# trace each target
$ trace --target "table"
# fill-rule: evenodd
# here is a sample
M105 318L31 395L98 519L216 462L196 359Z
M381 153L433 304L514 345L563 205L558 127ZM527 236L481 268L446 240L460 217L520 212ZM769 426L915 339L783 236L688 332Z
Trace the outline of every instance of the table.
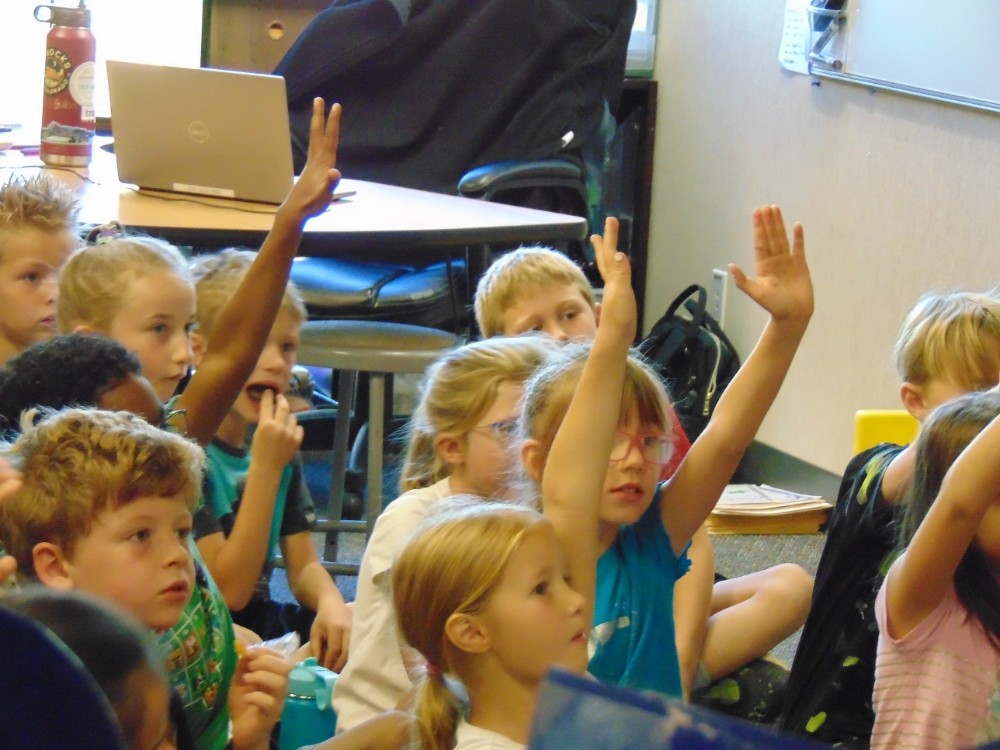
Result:
M338 185L338 191L356 191L355 195L334 202L327 211L306 223L301 255L329 256L374 251L384 259L393 260L393 254L414 251L419 255L446 247L541 243L564 239L583 239L588 228L584 218L346 178ZM89 170L48 169L44 170L78 188L82 199L81 222L99 224L112 220L178 244L210 249L230 245L258 246L270 228L276 207L265 204L139 190L118 180L114 156L97 147ZM0 166L0 179L13 172L26 173L41 167L37 165L11 169Z

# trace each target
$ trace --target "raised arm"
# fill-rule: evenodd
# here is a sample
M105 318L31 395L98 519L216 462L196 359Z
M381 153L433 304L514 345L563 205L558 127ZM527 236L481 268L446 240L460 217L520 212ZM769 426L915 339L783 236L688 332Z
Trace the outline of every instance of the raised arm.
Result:
M729 266L735 285L769 313L770 317L757 344L723 394L707 427L695 442L678 470L665 488L661 505L663 522L676 552L680 552L713 508L777 395L813 312L813 289L805 256L802 226L795 223L791 245L778 206L764 206L753 211L755 277L748 277L735 263Z
M292 263L302 237L304 225L308 219L323 212L329 206L334 188L340 178L340 172L335 168L341 109L339 104L334 104L327 119L323 99L317 98L313 103L308 159L302 173L277 211L272 227L237 291L221 311L207 344L204 357L191 381L179 399L179 408L187 410L187 435L203 445L210 441L254 368L275 318L288 282Z
M952 583L961 559L977 535L987 511L999 501L1000 489L1000 417L997 417L966 447L947 472L938 495L904 553L891 567L886 580L886 601L891 637L898 638L905 636L940 604Z
M607 218L604 236L595 235L591 238L600 270L605 282L601 322L568 410L554 440L542 475L542 499L544 513L551 521L567 555L574 586L587 600L586 623L592 619L598 552L598 523L603 484L620 412L626 360L636 332L637 315L629 262L625 255L617 251L618 220Z

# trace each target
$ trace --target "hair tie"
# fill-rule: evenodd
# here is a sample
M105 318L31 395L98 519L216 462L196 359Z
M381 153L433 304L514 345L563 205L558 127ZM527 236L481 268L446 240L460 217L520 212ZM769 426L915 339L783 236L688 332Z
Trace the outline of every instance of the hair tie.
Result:
M442 678L442 671L440 667L436 664L428 660L425 666L425 670L428 676L436 678Z
M105 224L95 226L86 234L86 240L88 244L103 244L112 240L122 237L125 233L124 229L120 223L116 221L111 221Z

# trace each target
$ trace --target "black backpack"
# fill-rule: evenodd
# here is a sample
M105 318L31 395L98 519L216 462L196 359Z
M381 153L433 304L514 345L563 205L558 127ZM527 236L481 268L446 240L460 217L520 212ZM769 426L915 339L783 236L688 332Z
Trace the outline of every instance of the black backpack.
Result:
M740 367L740 358L732 344L713 317L706 311L707 293L705 288L697 284L692 284L677 296L646 338L639 344L639 349L664 381L681 424L691 442L703 431L721 395ZM682 306L688 315L677 314Z

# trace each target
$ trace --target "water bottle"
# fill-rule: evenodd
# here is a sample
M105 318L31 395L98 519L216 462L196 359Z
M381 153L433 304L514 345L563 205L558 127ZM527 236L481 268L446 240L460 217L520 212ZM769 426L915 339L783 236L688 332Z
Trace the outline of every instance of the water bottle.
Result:
M319 743L333 736L336 728L336 715L332 706L332 693L338 674L320 666L315 658L309 657L296 665L289 675L288 695L281 719L279 735L279 750L296 750L303 746Z
M90 11L81 0L78 7L74 8L51 5L38 5L33 14L38 21L52 24L46 39L46 52L44 73L42 126L40 144L40 158L45 164L67 166L86 166L90 163L92 143L96 122L94 104L94 86L96 42L90 28Z

